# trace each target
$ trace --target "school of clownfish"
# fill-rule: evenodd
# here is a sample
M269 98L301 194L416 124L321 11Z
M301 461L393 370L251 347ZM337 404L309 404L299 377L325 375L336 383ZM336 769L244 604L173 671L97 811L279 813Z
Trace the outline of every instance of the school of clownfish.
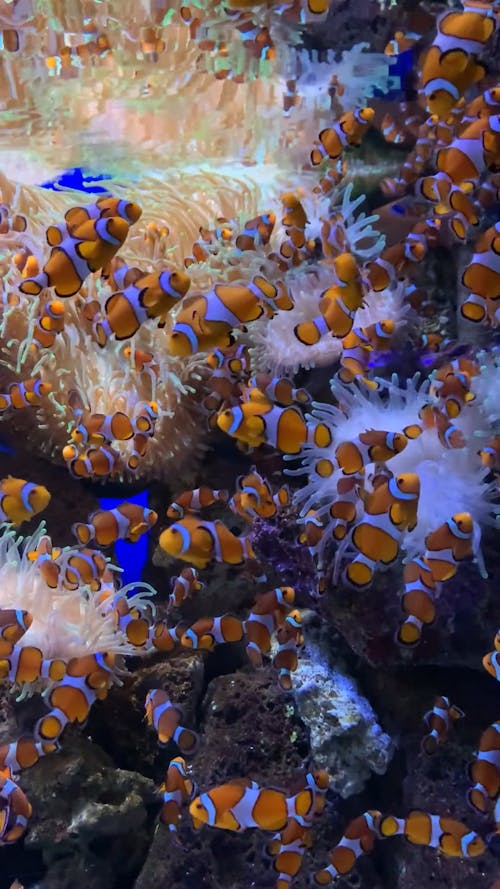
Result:
M219 218L213 230L202 229L183 270L131 268L118 254L143 211L136 203L108 196L70 210L46 231L49 254L43 266L27 247L11 254L18 286L2 293L4 312L32 300L29 350L37 361L65 329L66 300L78 301L79 318L101 349L122 340L137 372L158 377L156 356L134 348L134 337L144 324L164 327L167 353L182 357L207 353L198 406L210 429L233 437L246 454L264 446L301 465L287 476L307 476L307 484L294 491L286 483L275 489L256 467L237 480L234 493L204 487L181 493L168 508L158 545L166 554L187 564L173 580L166 618L158 621L148 593L121 590L103 549L122 539L133 543L158 523L156 512L125 501L111 510L100 509L72 526L78 545L58 550L42 531L21 555L48 590L90 591L99 613L125 642L124 653L173 652L180 648L206 651L221 643L244 643L250 664L259 668L270 655L280 689L291 692L304 634L292 586L258 592L245 620L228 613L170 626L169 614L205 588L198 574L215 562L247 568L255 584L267 583L252 541L252 525L299 509L296 540L309 552L318 577L316 597L331 595L338 580L356 591L370 587L377 572L398 562L417 528L419 535L403 565L402 620L395 639L406 650L420 643L426 627L435 622L442 585L454 579L463 561L475 559L484 575L480 547L480 521L464 506L433 527L418 529L422 482L417 470L392 471L405 454L431 440L434 455L472 450L470 427L481 419L477 381L497 360L496 353L463 354L439 332L421 333L418 347L431 356L432 372L422 384L409 380L406 390L373 374L373 358L393 350L398 324L392 317L356 327L356 316L371 296L403 287L406 304L425 316L429 302L420 292L421 268L435 246L476 242L461 281L466 294L459 308L463 320L495 330L500 320L500 222L473 235L500 202L500 84L482 88L486 73L479 56L500 26L500 5L496 0L464 0L462 9L442 13L431 45L423 49L419 64L419 106L379 121L368 106L347 111L310 146L310 165L320 171L311 199L333 196L347 174L349 149L358 147L373 124L389 143L415 143L398 176L381 184L399 214L403 196L413 195L411 227L405 237L362 261L337 214L322 217L319 237L310 237L304 194L292 191L282 195L281 242L272 241L278 215L269 209L242 224ZM328 774L313 770L287 790L261 786L244 777L198 793L183 756L194 755L203 739L181 724L182 712L164 689L150 689L145 700L146 717L162 746L174 740L182 755L171 760L165 776L160 820L175 842L183 808L188 807L192 824L234 831L256 828L274 833L268 847L280 889L290 885L313 841L313 824L324 812ZM32 733L0 749L1 841L10 844L25 834L32 808L15 777L58 748L66 725L84 723L95 700L103 700L124 669L122 654L105 651L68 658L45 658L41 647L28 644L34 618L28 609L0 609L0 675L17 687L40 683L48 709ZM332 337L340 344L339 368L332 389L336 406L315 403L306 387L251 365L252 322L293 310L292 273L319 262L332 280L320 296L315 316L292 327L292 337L305 348ZM154 437L161 405L153 400L136 402L133 412L93 413L77 390L69 390L66 401L72 420L61 456L75 478L106 479L135 473ZM449 817L414 810L402 818L370 809L352 821L331 853L330 863L313 877L322 886L351 871L358 857L372 850L376 841L398 836L451 857L474 857L485 853L488 842L466 825ZM495 722L482 733L470 772L469 805L500 829L500 722ZM0 481L0 519L7 524L4 535L46 509L51 494L41 485L10 477ZM232 274L203 293L191 293L190 267L205 264L225 251L260 255L263 270L244 281ZM419 393L413 417L401 409L401 427L364 427L342 439L358 395L376 407ZM493 422L473 450L488 509L494 514L500 467L500 435ZM52 387L43 370L13 383L0 396L0 413L36 409L48 400ZM463 712L440 695L426 716L422 752L435 755ZM269 32L254 26L251 7L233 2L225 11L252 53L263 58L273 50ZM0 237L29 232L29 220L4 204L0 210ZM221 519L205 519L199 514L214 507L229 510L246 524L249 532L236 536ZM491 677L500 680L500 630L482 664ZM423 41L422 35L397 33L385 51L394 55ZM111 292L104 302L87 294L85 284L99 275ZM195 40L201 25L184 6L183 17ZM159 243L166 233L151 223L144 237ZM156 36L149 34L150 53L162 51ZM308 14L324 13L322 4L309 3ZM304 12L289 3L292 20ZM206 41L203 51L224 50Z

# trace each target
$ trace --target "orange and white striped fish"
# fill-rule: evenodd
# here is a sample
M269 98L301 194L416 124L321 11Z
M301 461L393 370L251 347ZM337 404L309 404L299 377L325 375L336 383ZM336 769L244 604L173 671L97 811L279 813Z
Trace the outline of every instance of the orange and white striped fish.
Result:
M378 825L382 816L378 810L368 810L361 815L353 819L348 825L342 837L330 854L330 863L326 868L316 871L314 875L314 884L318 886L327 886L339 877L345 876L351 872L358 858L362 855L371 853L375 847L375 842L379 835L378 830Z
M238 642L243 639L244 631L244 625L241 620L229 614L211 618L202 618L186 629L181 638L181 643L184 647L197 650L212 650L216 645L231 642Z
M263 662L262 655L270 653L272 637L278 627L283 626L287 615L291 612L295 601L295 590L291 587L278 587L266 592L258 594L246 620L243 625L245 637L247 654L254 667L261 667Z
M108 218L90 219L76 227L71 234L64 237L56 226L50 227L47 235L51 249L50 255L41 272L34 277L24 279L19 286L19 290L26 295L37 296L44 288L53 287L57 297L63 298L73 296L79 291L88 275L104 267L114 256L125 241L129 231L129 224L121 216Z
M325 158L335 161L341 156L343 151L346 146L358 147L374 119L375 113L372 108L363 107L347 112L341 116L337 122L332 127L324 129L319 133L318 140L311 153L311 162L313 166L319 165Z
M10 408L19 409L30 406L34 407L38 407L42 404L42 400L50 393L52 387L49 383L45 382L39 377L34 377L23 381L11 383L8 387L7 392L0 394L0 414Z
M280 310L290 310L294 305L281 281L277 286L258 274L249 282L245 284L218 283L206 294L193 295L185 300L177 316L171 333L168 340L168 351L173 355L182 356L229 346L233 343L232 331L266 314L271 317Z
M158 517L156 512L138 505L131 502L125 502L110 510L97 510L90 515L87 523L76 523L72 525L72 530L79 542L85 545L94 540L100 546L109 546L121 539L133 543L135 542L155 525Z
M467 800L470 806L481 815L490 815L493 809L494 804L500 793L500 721L495 721L483 731L479 741L478 750L473 761L469 767L469 778L472 784L467 793Z
M43 511L48 505L51 499L49 491L43 486L21 479L10 476L0 480L0 522L9 522L17 526L32 519L36 515Z
M360 270L354 256L349 253L343 253L333 259L335 283L321 294L319 305L320 315L311 321L302 322L294 328L295 335L300 342L306 345L314 345L325 335L329 333L342 339L349 334L353 326L356 311L363 306L364 295Z
M166 514L168 518L175 519L182 519L186 513L196 513L217 503L226 503L229 497L228 491L223 489L219 490L210 488L207 486L202 486L196 489L182 492L169 506Z
M500 221L481 234L475 245L474 253L462 276L462 283L470 292L460 307L461 316L475 323L485 321L495 324L500 323L500 317L497 313L500 302Z
M438 850L447 857L472 858L482 855L486 849L486 845L481 837L465 824L452 818L435 815L423 811L413 810L404 818L398 818L392 815L383 816L378 825L379 834L381 838L404 836L411 844L427 846Z
M188 778L185 760L181 756L172 758L167 770L164 782L160 787L160 791L163 795L163 800L159 818L160 822L168 829L175 842L180 843L177 837L182 807L196 795L196 785Z
M212 561L216 561L232 565L241 565L247 560L253 560L255 556L252 546L248 537L242 536L236 537L220 519L213 522L204 521L193 514L189 514L162 532L159 539L159 545L167 554L188 562L200 569L206 568Z
M205 584L199 581L197 571L191 567L186 567L181 571L180 575L171 579L171 592L169 596L168 609L177 608L187 599L192 598L194 594L200 592L205 588Z
M159 746L166 746L171 740L176 743L184 755L195 753L199 743L198 735L180 724L181 713L178 705L172 704L166 691L159 689L152 689L147 693L145 705L147 723L156 730Z
M422 751L429 755L434 754L437 750L447 739L450 729L455 721L465 716L464 712L459 708L451 703L448 697L443 696L439 696L434 700L432 709L426 712L423 718L425 726L429 731L423 738L421 744Z

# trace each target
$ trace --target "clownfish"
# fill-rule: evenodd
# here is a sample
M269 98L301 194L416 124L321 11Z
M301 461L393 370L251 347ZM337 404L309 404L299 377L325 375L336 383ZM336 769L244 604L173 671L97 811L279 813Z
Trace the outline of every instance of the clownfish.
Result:
M333 127L324 129L319 133L318 142L311 152L310 158L312 166L318 166L326 157L334 161L338 159L346 146L359 147L366 132L373 122L375 115L373 109L365 107L350 111L342 115Z
M0 204L0 235L4 235L10 232L24 232L27 228L27 220L25 216L20 214L16 214L12 215L9 209L6 205Z
M330 854L330 864L325 868L314 873L314 883L318 886L324 886L328 885L339 877L346 876L353 868L358 858L362 855L371 853L375 847L375 842L379 835L378 830L378 824L383 815L377 810L368 810L361 815L353 819L348 825L342 837Z
M326 447L331 441L331 432L325 424L307 422L298 408L294 406L282 407L275 405L258 389L245 390L243 403L239 406L221 410L217 416L217 426L225 433L252 448L256 448L264 444L275 448L285 454L298 454L305 443L313 443L320 447Z
M57 682L64 677L66 670L66 662L61 659L46 659L39 648L32 646L16 646L10 655L0 660L0 678L7 678L12 682L21 684L34 682L41 678Z
M461 315L468 320L475 322L489 321L496 322L497 302L500 298L500 221L482 233L475 245L474 253L462 276L462 283L470 292L460 307Z
M243 778L226 784L217 786L196 797L190 805L189 810L194 829L198 829L204 824L221 829L240 832L248 828L258 828L265 830L279 831L284 829L289 819L294 818L298 823L307 825L314 814L314 793L311 787L300 791L295 795L288 798L285 791L272 788L261 788L254 782Z
M374 323L365 328L353 328L347 336L342 339L342 353L340 357L341 368L338 373L339 379L344 383L350 383L354 381L360 381L370 389L377 389L380 384L367 378L366 373L371 351L390 351L392 338L396 329L396 324L391 318Z
M228 505L234 513L247 520L252 520L256 517L263 518L273 518L276 514L290 503L290 489L285 485L281 486L274 495L268 481L258 473L254 465L248 475L238 477L236 484L237 488Z
M27 631L33 622L33 617L29 611L17 609L0 609L0 656L8 656L12 653L14 645L18 642Z
M467 801L474 810L482 815L490 814L494 804L500 793L500 721L495 721L481 735L475 760L469 765L469 779L473 783L467 793Z
M271 649L271 637L278 627L283 626L287 615L291 612L295 601L295 590L291 587L278 587L258 595L247 618L243 624L247 654L254 667L262 667L262 654L267 654Z
M0 775L0 798L5 802L0 817L0 843L5 844L14 843L23 836L27 828L28 821L32 813L32 807L21 788L9 777Z
M41 272L37 276L23 280L18 289L26 295L36 296L45 288L54 287L56 296L63 298L73 296L79 291L89 274L98 270L107 264L123 244L129 231L129 224L119 216L100 219L90 219L74 229L73 233L63 238L59 230L52 226L48 232L48 237L51 253Z
M148 724L156 729L159 746L165 746L172 740L177 744L183 754L190 755L196 751L199 741L198 734L180 725L181 711L178 705L172 704L166 691L159 689L152 689L147 694L145 703L146 717Z
M120 453L115 449L103 443L98 447L92 447L80 454L75 445L68 445L63 448L62 455L71 474L77 478L91 478L95 477L102 478L119 474L124 466Z
M458 569L458 563L473 556L474 521L470 513L457 513L425 537L426 550L423 558L431 573L434 583L444 582L454 577Z
M167 770L164 783L160 787L160 792L164 795L159 817L160 823L164 824L174 838L178 842L177 836L181 813L181 807L192 799L197 794L196 785L188 778L185 760L180 756L172 759Z
M101 587L101 582L107 570L107 562L105 557L97 550L86 548L78 551L70 550L68 554L60 550L52 550L49 538L41 538L39 550L31 552L28 557L36 563L46 583L51 589L55 589L58 585L62 585L65 589L74 590L83 585L88 585L94 591L99 591Z
M479 457L480 455L482 465L496 473L500 467L500 435L496 435L484 445L485 446L478 451Z
M429 755L434 754L437 750L445 741L453 722L465 716L464 712L455 705L451 704L449 698L442 696L438 696L434 701L432 709L426 712L423 718L425 726L429 731L427 735L422 739L421 746L422 751Z
M32 335L34 341L40 346L44 348L51 348L56 340L57 334L64 330L65 318L65 305L59 300L53 299L46 302L36 319Z
M48 713L39 719L35 727L35 737L42 742L56 743L67 725L74 722L82 725L86 722L92 706L97 698L106 696L105 689L98 695L99 690L95 691L87 684L85 677L71 677L53 687L47 700L51 707Z
M251 389L257 389L263 393L271 402L285 406L289 406L293 404L306 405L310 403L312 398L305 388L294 388L292 381L285 377L271 376L264 374L258 374L248 379L248 387Z
M366 586L371 582L376 565L379 561L384 565L389 565L397 558L401 536L404 530L412 530L416 526L420 484L419 476L414 473L405 473L380 482L374 490L368 493L363 493L364 505L364 516L353 528L351 534L351 541L358 553L345 569L345 579L357 588Z
M159 545L167 554L191 563L197 568L202 569L207 567L213 560L231 565L240 565L248 559L255 559L255 555L249 538L242 536L236 537L220 519L213 522L204 521L194 515L188 514L182 519L172 525L160 534Z
M357 438L350 441L341 442L335 450L335 459L343 474L348 476L361 473L366 465L370 463L384 463L403 451L409 443L406 434L375 430L369 430L361 433Z
M278 672L278 686L283 691L289 692L292 688L292 673L297 669L298 663L297 651L304 643L304 638L302 630L301 612L295 609L286 616L282 625L277 628L276 633L278 648L273 660L273 666Z
M241 620L229 614L225 614L219 617L199 619L184 632L181 638L182 647L198 650L211 650L218 644L242 641L244 633L244 626Z
M0 771L10 775L15 774L34 765L44 756L57 751L60 748L55 744L37 742L33 736L22 736L14 742L0 746Z
M391 56L396 56L411 49L422 37L422 35L418 33L409 31L408 32L396 31L392 40L387 43L384 49L384 54Z
M17 526L32 519L36 515L43 511L48 505L51 499L49 491L43 486L10 476L0 480L0 522L9 522Z
M0 393L0 413L10 408L19 409L30 406L39 407L42 403L42 399L50 393L52 386L48 383L44 382L38 377L34 377L21 382L11 383L8 388L7 393Z
M150 628L148 636L148 641L156 650L164 652L172 652L180 642L184 629L180 624L173 627L169 627L166 621L158 621Z
M250 250L255 250L260 246L268 244L272 234L276 220L276 215L269 211L256 217L246 221L240 233L236 238L235 243L236 248L241 251Z
M472 858L483 854L486 849L486 845L480 836L466 825L454 819L430 814L424 811L413 810L404 818L398 818L391 815L383 816L377 828L382 839L395 836L403 836L411 843L415 845L425 845L439 850L444 856L451 857Z
M290 819L283 831L279 833L266 845L266 853L273 858L273 870L278 874L276 882L276 889L288 889L301 868L304 853L312 847L312 833L311 829L300 824L294 819Z
M436 582L429 567L423 558L416 557L404 567L404 590L401 597L401 605L406 617L396 634L396 641L400 644L406 646L414 646L419 643L422 633L422 627L430 625L435 621L436 615L435 599L436 595Z
M119 540L125 540L131 543L135 542L155 525L158 518L157 512L130 502L125 502L110 510L97 510L90 515L87 523L76 523L72 525L72 530L80 543L86 545L95 540L99 546L109 546Z
M201 591L205 588L205 584L199 581L197 573L195 569L191 567L186 567L181 571L180 575L171 579L171 591L167 608L177 608L187 599L192 598L193 594Z
M219 490L210 488L206 486L202 486L199 488L184 492L178 496L176 500L171 503L167 510L166 516L172 519L182 519L186 513L197 513L206 508L213 505L218 502L226 503L229 497L228 491L223 489Z
M65 228L55 226L63 236L70 235L82 224L87 221L113 217L121 217L130 227L142 216L142 210L136 203L109 196L103 196L92 203L85 205L72 207L65 214Z
M93 326L94 333L99 346L104 347L112 334L119 341L131 338L148 319L157 319L159 328L165 326L167 317L173 307L179 303L188 291L191 282L189 277L185 272L165 269L158 273L144 274L124 289L114 293L105 301L105 318L95 318Z
M292 310L293 303L281 281L276 286L262 276L255 276L248 284L217 283L207 294L192 295L185 300L177 316L171 333L168 340L168 350L171 355L182 357L204 351L230 346L233 342L232 331L260 317L265 313L271 318L280 310Z
M364 297L361 274L354 256L350 253L341 253L334 260L335 283L321 294L319 305L321 314L311 321L302 322L294 328L294 333L297 339L305 345L315 345L323 335L330 333L334 336L343 339L349 334L353 326L356 311L362 307Z

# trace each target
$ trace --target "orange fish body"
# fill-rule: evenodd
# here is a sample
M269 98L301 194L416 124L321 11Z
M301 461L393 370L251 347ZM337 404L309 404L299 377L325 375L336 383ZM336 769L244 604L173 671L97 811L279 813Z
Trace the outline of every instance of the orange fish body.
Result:
M321 315L311 321L304 322L296 326L294 330L295 336L306 345L313 345L318 342L323 335L330 333L342 339L348 335L352 328L356 311L363 306L363 291L362 282L358 266L354 257L349 253L342 253L334 259L334 264L336 283L322 294L319 305Z
M432 624L436 617L435 596L436 584L431 571L424 559L416 557L404 567L404 590L401 600L402 609L407 616L401 625L397 633L396 640L399 644L406 646L414 646L421 640L422 626Z
M451 818L432 815L426 812L416 810L409 813L408 817L399 819L391 815L382 818L379 825L379 832L382 837L388 837L402 835L412 844L429 846L437 849L447 857L457 857L472 858L483 854L486 848L484 841L464 824Z
M460 513L453 516L436 530L429 533L425 539L426 550L424 560L430 571L435 583L447 581L455 575L458 567L457 563L467 558L471 558L473 554L472 544L474 525L472 517L469 513Z
M64 238L56 245L52 246L51 253L40 274L32 278L26 278L19 286L20 291L25 294L35 296L48 287L54 287L57 297L70 297L78 292L88 275L109 263L126 239L129 229L128 223L120 217L111 217L103 219L89 220L76 227L72 234Z
M216 644L221 644L229 642L239 642L243 637L243 626L242 621L228 613L220 617L200 619L185 631L181 638L181 643L184 647L194 649L210 650L214 648Z
M197 513L203 509L213 505L218 502L225 503L228 499L228 491L212 489L206 486L202 486L194 490L184 492L177 497L175 501L171 503L167 510L167 517L173 519L183 518L186 512L193 512Z
M469 775L472 785L467 794L467 800L473 809L483 815L490 814L494 803L500 793L500 721L495 721L481 735L476 758L469 767Z
M181 572L179 576L171 579L171 592L169 598L168 608L177 608L187 599L192 598L194 594L203 590L205 585L198 580L198 576L196 570L191 567L186 567Z
M134 543L156 523L158 516L154 511L126 501L111 510L98 510L90 515L88 523L76 523L71 527L80 543L87 545L94 539L99 546L109 546L120 539Z
M248 538L242 536L236 537L221 521L207 522L189 514L171 526L160 535L159 543L161 548L170 555L191 563L197 568L204 569L213 560L232 565L241 565L245 560L256 558Z
M314 876L314 884L318 886L328 885L339 877L348 875L361 855L370 853L373 849L378 835L378 824L382 816L378 810L369 810L351 821L341 839L330 854L330 863L325 869L317 871Z
M302 631L301 613L296 609L287 615L282 626L278 627L276 633L278 648L273 660L273 666L278 672L278 685L281 690L287 692L292 691L292 673L296 671L298 666L298 658L297 651L304 643L304 637Z
M346 579L356 587L363 587L371 582L375 566L379 561L386 565L395 560L399 551L399 541L403 530L415 528L416 522L420 485L418 476L413 473L406 473L383 482L370 493L366 495L364 516L354 527L352 533L352 542L359 553L347 567L345 573Z
M51 495L45 487L20 479L10 476L0 480L0 522L10 522L17 526L33 518L47 507L51 499Z
M287 798L286 792L271 788L259 788L255 783L244 780L215 787L199 796L191 803L189 810L194 827L197 828L204 824L221 829L240 832L248 828L259 828L263 830L281 831L285 828L289 818L294 817L307 825L307 819L313 815L314 797L310 790L301 791L295 797Z
M13 843L22 837L26 830L28 821L32 813L32 807L21 788L7 776L0 776L0 796L4 802L4 815L2 821L1 840L2 844L8 844Z
M265 313L271 317L279 310L290 310L293 304L282 285L276 286L261 276L256 276L247 284L233 284L219 283L206 295L194 295L186 300L176 318L173 330L168 341L168 349L171 355L185 356L202 351L209 351L216 347L223 348L232 344L232 330L257 319Z
M327 157L331 160L337 160L347 145L356 147L360 145L365 133L372 123L375 115L373 109L367 108L359 108L354 111L350 111L341 116L339 120L330 128L322 130L319 134L319 142L311 153L311 163L315 166L321 163L323 159Z
M181 814L181 807L191 799L195 792L195 785L188 779L185 760L181 757L175 757L170 763L163 783L159 789L163 794L163 801L159 819L176 838Z
M172 704L166 692L160 689L153 689L147 693L145 705L147 723L156 730L159 744L163 747L172 740L178 745L184 755L194 753L198 745L198 736L192 731L180 725L180 708Z
M500 302L500 221L482 233L475 245L475 251L471 261L464 271L462 278L462 283L471 293L462 304L460 309L462 316L471 321L478 322L486 320L497 321L496 313Z
M65 221L67 232L70 234L83 223L93 219L116 217L120 217L126 221L129 226L133 225L139 219L142 214L141 208L133 202L129 202L122 199L111 197L103 197L98 199L93 203L79 207L70 208L65 215Z
M428 734L422 739L421 748L428 755L434 754L447 738L450 729L454 721L464 716L464 713L457 707L451 704L449 699L443 696L439 696L434 700L433 708L424 715L424 723L429 730Z
M148 319L157 319L160 327L164 326L170 312L186 294L190 285L190 277L182 271L172 271L165 269L159 273L145 274L122 290L112 294L105 303L105 319L97 318L94 323L94 329L98 344L104 347L110 336L114 335L116 340L120 341L132 337Z
M42 399L51 392L51 388L50 384L43 382L40 378L36 377L17 383L11 383L8 388L7 393L0 394L0 413L11 407L15 409L20 409L30 406L37 407L42 404Z

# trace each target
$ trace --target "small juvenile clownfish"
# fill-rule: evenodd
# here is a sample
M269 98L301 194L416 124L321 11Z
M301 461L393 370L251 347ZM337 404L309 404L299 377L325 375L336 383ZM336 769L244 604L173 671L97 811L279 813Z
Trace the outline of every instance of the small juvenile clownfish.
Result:
M301 612L295 609L286 616L282 626L277 627L276 634L278 648L273 660L273 666L278 672L278 686L283 691L289 692L292 688L292 673L296 671L298 663L297 649L304 645L304 638L302 630Z
M160 791L164 796L159 818L160 823L164 824L173 837L175 842L179 842L177 838L182 806L188 802L195 796L197 791L196 786L187 776L186 761L180 756L172 759L167 770L164 783L160 787Z
M495 721L481 735L475 760L469 765L469 779L473 783L467 793L467 801L474 810L482 815L490 815L494 804L500 793L500 721Z
M43 382L39 377L35 377L16 383L11 383L8 388L7 393L0 393L0 414L9 408L20 409L31 406L38 407L42 404L42 399L50 393L52 387L49 383Z
M290 819L283 831L277 834L266 846L266 853L273 858L273 869L278 875L275 885L276 889L289 889L293 879L300 871L304 854L312 845L312 833L311 828L303 826L293 819Z
M420 642L423 626L431 625L436 617L436 608L435 604L436 592L436 582L429 567L423 558L416 557L404 567L404 590L401 597L401 605L406 617L396 634L396 641L402 646L415 646Z
M361 274L355 258L351 253L341 253L334 260L335 283L321 294L319 305L321 314L311 321L302 322L294 328L294 333L297 339L305 345L315 345L325 335L329 333L341 339L345 338L350 332L353 326L356 311L363 306L364 295Z
M451 727L454 721L464 717L464 712L455 705L451 704L449 698L442 696L438 696L434 701L432 709L426 712L423 718L425 726L429 731L422 740L421 745L422 751L428 755L434 754L437 750L446 740Z
M265 444L287 454L298 454L305 443L313 443L320 447L327 447L331 440L331 432L324 423L308 423L298 408L294 406L282 407L274 405L258 388L244 391L243 397L244 401L240 406L221 410L217 416L217 428L253 449Z
M366 376L367 368L370 357L372 351L386 352L391 350L391 341L396 330L396 324L391 318L374 323L365 328L353 328L347 336L342 339L342 353L340 357L341 368L338 373L339 379L344 383L350 383L354 381L360 381L370 389L377 389L380 385Z
M411 844L428 846L437 849L444 855L448 857L473 858L482 855L486 849L486 845L480 836L466 825L454 819L431 814L424 811L416 810L410 812L406 818L398 818L391 815L383 816L378 826L380 838L386 838L396 836L404 836Z
M181 709L178 705L172 704L166 691L159 689L152 689L147 694L145 704L147 723L156 730L159 746L165 746L172 740L176 743L184 755L191 755L196 752L199 742L198 734L180 725Z
M405 473L380 482L374 490L368 493L363 492L364 506L364 516L353 528L351 534L351 541L358 553L345 569L345 579L357 588L365 587L371 582L376 565L379 561L384 565L389 565L397 558L401 536L404 530L412 530L416 526L420 484L419 476L414 473Z
M274 213L268 211L252 219L246 221L240 233L236 238L235 245L240 251L251 250L255 250L260 246L268 244L276 221L276 217Z
M478 452L479 456L480 456L482 465L491 470L496 474L500 468L500 435L497 435L485 444Z
M408 32L396 31L393 39L388 42L384 49L384 54L391 56L396 56L411 49L422 37L422 35L418 33L409 31Z
M330 854L330 864L325 868L314 873L314 884L318 886L324 886L328 885L339 877L345 876L351 872L358 858L362 855L371 853L375 847L375 842L379 835L378 830L378 824L383 815L377 810L368 810L361 815L353 819L348 825L342 837Z
M262 276L255 276L248 284L217 283L207 294L192 295L185 300L176 318L173 330L168 340L168 350L171 355L183 357L202 351L211 351L215 347L222 348L232 345L233 340L232 331L266 314L271 318L280 310L291 310L294 305L281 281L276 286Z
M211 618L202 618L197 621L184 632L181 638L182 647L198 650L211 650L218 644L242 641L244 633L244 626L241 620L229 614Z
M186 567L181 571L180 575L171 579L171 592L169 596L167 609L177 608L187 599L193 598L193 594L201 591L205 588L205 584L199 581L197 573L195 569L191 567Z
M262 655L270 652L272 636L279 626L283 626L286 617L292 610L295 599L295 590L291 587L278 587L272 590L258 594L254 604L243 624L247 655L254 667L261 667L263 662Z
M242 536L236 537L220 519L213 522L204 521L193 515L189 514L161 533L159 540L159 545L167 554L191 563L197 568L204 569L213 561L220 562L231 565L240 565L248 559L255 559L255 554L248 537Z
M301 824L308 825L314 814L314 804L315 796L312 788L302 790L294 796L288 797L285 791L272 788L261 788L254 782L243 778L226 784L217 786L196 797L190 805L189 810L194 829L198 829L204 824L220 829L241 832L249 828L259 828L263 830L282 831L291 817Z
M99 346L104 347L112 335L119 341L131 338L148 319L156 319L159 327L165 326L167 317L172 309L185 296L191 283L188 275L184 272L165 269L158 273L144 274L124 289L114 293L105 302L105 318L96 318L92 327Z
M26 295L36 296L45 288L54 287L56 296L63 298L73 296L79 291L89 274L103 268L112 258L125 241L129 230L129 224L120 217L88 220L75 228L72 234L64 238L60 233L56 243L49 242L52 249L49 257L42 270L37 276L23 280L18 289ZM57 230L52 226L52 234Z
M252 520L256 517L263 518L272 518L290 502L290 492L288 487L283 484L274 495L268 481L258 473L254 465L248 475L237 477L236 490L228 505L234 513L247 520Z
M48 505L51 499L49 491L43 486L10 476L0 481L0 522L9 522L17 526L32 519L36 515L43 511Z
M59 749L57 745L53 744L37 742L33 736L23 736L14 742L0 746L0 771L10 775L15 774L34 765L44 756L57 751Z
M80 586L88 585L94 591L100 591L101 583L107 569L107 562L105 557L97 550L86 548L78 551L70 550L68 554L63 551L57 550L37 553L33 553L32 557L40 571L47 585L54 590L59 584L69 590L76 590Z
M88 523L76 523L72 525L72 530L80 543L86 545L95 540L99 546L110 546L118 540L125 540L134 544L140 537L154 526L158 518L157 512L130 502L125 502L110 510L97 510L89 516Z
M18 214L12 215L9 209L6 205L0 204L0 235L4 235L10 232L24 232L27 228L27 220L25 216Z
M48 348L52 347L58 334L64 330L65 318L65 308L63 303L59 300L52 299L46 302L36 319L32 336L34 341L40 346L44 348Z
M153 624L149 631L148 638L149 643L158 651L167 652L173 651L180 642L182 636L185 628L180 624L173 627L169 627L166 621L158 621Z
M184 492L178 496L176 500L171 503L167 510L167 517L173 519L179 519L183 518L186 512L191 513L197 513L204 509L213 505L218 502L226 503L229 497L228 490L222 490L212 489L206 486L202 486L199 488Z
M341 442L335 450L335 459L343 474L347 476L362 473L365 467L370 463L384 463L403 451L409 442L405 434L376 430L369 430L361 433L357 438L350 441Z
M12 682L21 684L34 682L41 678L58 682L66 674L66 662L61 659L45 659L41 650L33 646L16 646L11 655L0 660L0 678L7 678Z
M458 563L473 556L474 521L470 513L457 513L435 530L429 533L425 539L426 550L423 558L431 573L434 583L444 582L454 577L458 569Z
M4 609L0 609L0 657L5 656L10 656L14 646L22 637L26 633L33 621L31 613L25 610Z
M20 839L24 834L27 828L28 821L32 813L32 807L21 788L9 777L0 775L0 798L5 802L0 818L0 844L7 844L13 843Z
M106 196L99 198L93 203L81 206L76 206L69 209L64 215L66 230L64 234L71 234L83 223L89 220L113 217L120 217L127 222L130 227L142 216L142 210L136 203L126 201L123 199Z
M496 313L500 304L500 221L482 233L475 245L473 257L464 272L462 278L462 283L470 292L460 307L460 311L463 317L470 321L477 322L487 321L496 323L497 317Z
M313 149L310 156L312 165L317 167L326 157L334 161L338 159L346 146L359 147L366 132L373 122L375 115L374 110L366 107L350 111L340 117L333 127L322 130L318 135L319 142Z
M284 406L288 406L293 404L308 405L312 400L310 395L305 388L294 388L292 381L285 377L271 376L264 374L257 374L249 379L248 383L249 389L257 389L263 393L270 401Z
M102 478L118 475L123 470L123 462L119 451L103 443L100 447L92 447L80 454L75 445L68 445L63 448L62 455L71 474L77 478L91 478L95 477Z

